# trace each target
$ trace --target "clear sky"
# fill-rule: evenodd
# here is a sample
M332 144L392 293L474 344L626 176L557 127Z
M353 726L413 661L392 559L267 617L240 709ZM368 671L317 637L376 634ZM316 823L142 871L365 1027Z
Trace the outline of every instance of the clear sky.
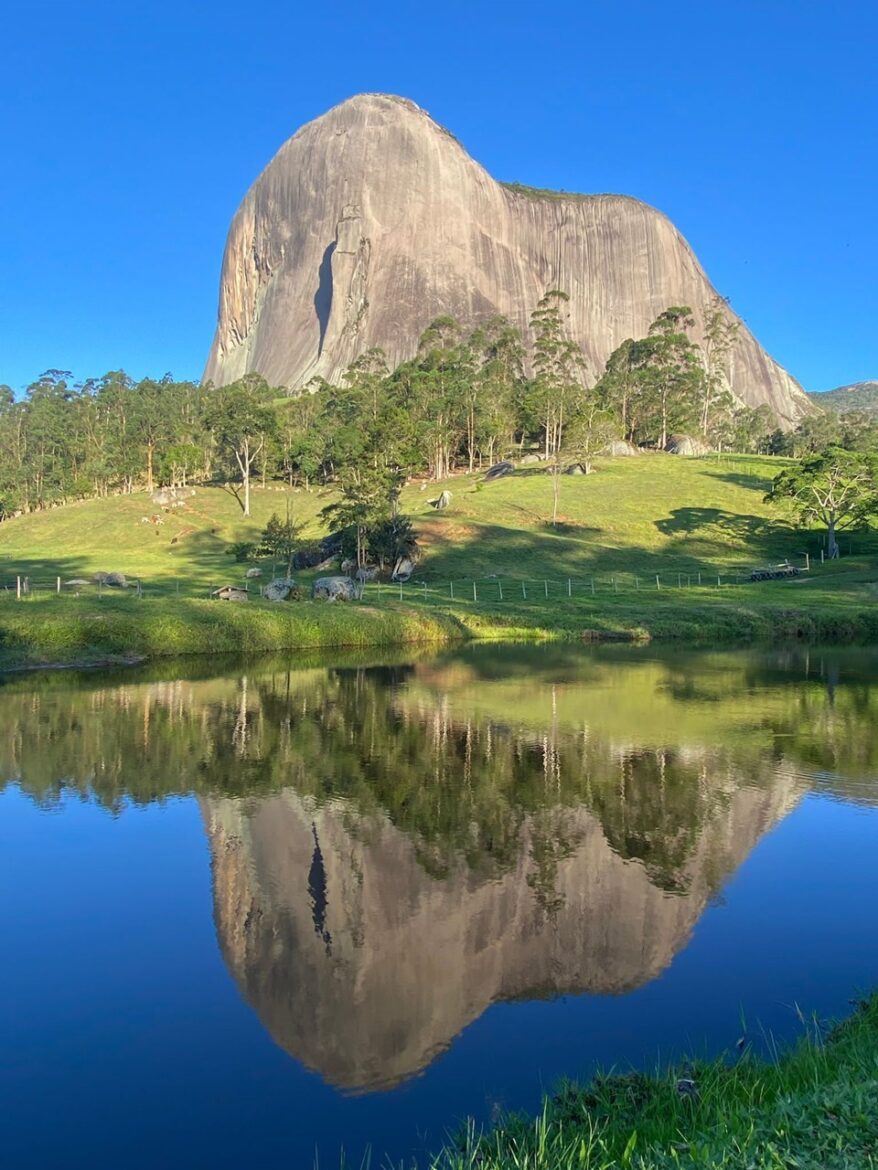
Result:
M387 91L411 97L449 128L496 178L583 192L619 192L639 197L666 212L689 240L718 290L729 298L765 347L810 390L878 376L878 4L873 0L676 0L557 0L544 4L447 0L440 3L183 0L14 0L4 8L0 99L0 380L18 389L47 368L65 368L81 378L121 367L133 375L200 377L215 322L219 271L227 224L254 177L298 126L358 91Z

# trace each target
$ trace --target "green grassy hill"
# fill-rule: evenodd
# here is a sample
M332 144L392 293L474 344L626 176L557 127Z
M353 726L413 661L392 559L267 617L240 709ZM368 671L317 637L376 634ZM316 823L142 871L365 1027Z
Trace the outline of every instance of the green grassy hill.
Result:
M402 508L413 517L425 553L418 576L431 581L489 576L575 577L624 573L647 577L665 573L729 572L790 557L803 564L806 549L819 558L820 535L794 532L762 498L783 461L766 457L685 458L646 454L639 458L603 459L592 476L562 476L558 527L552 528L552 480L542 467L527 467L489 484L479 475L460 475L440 484L411 485L403 492ZM22 574L37 578L86 576L98 570L121 571L154 587L176 581L201 589L241 578L247 566L237 565L229 551L235 542L255 539L273 511L284 515L288 499L306 538L326 532L319 513L333 495L331 489L289 491L271 486L253 489L253 518L245 519L233 494L220 488L199 488L185 506L162 512L143 493L84 502L0 523L0 579ZM428 503L445 487L452 493L452 506L439 514ZM160 525L143 521L158 513Z
M776 635L869 638L878 635L877 533L869 532L842 539L843 560L820 566L821 533L796 531L762 498L784 461L769 457L686 458L644 453L641 457L600 460L593 476L562 476L558 526L552 527L552 479L541 466L528 467L488 484L481 475L460 475L440 484L412 484L403 492L402 508L413 517L424 555L411 582L404 586L369 585L361 625L371 624L376 638L392 641L392 620L373 621L376 610L398 608L400 617L424 605L474 633L511 636L553 633L697 638L701 641ZM76 644L99 650L110 642L101 633L114 617L113 654L124 650L127 619L131 651L156 655L167 641L168 651L220 648L209 630L220 614L203 600L212 586L243 582L247 567L230 554L235 542L255 539L273 511L284 515L288 498L305 537L314 538L325 532L319 512L332 498L332 489L290 491L273 486L253 490L253 518L245 519L233 494L220 488L199 488L185 506L160 513L161 525L148 522L157 509L144 494L89 501L0 524L0 584L25 575L39 586L29 605L16 606L14 590L3 601L7 646L25 647L39 624L45 645L43 659L51 655L50 638L72 656ZM319 604L300 603L296 620L223 616L226 649L280 646L365 643L352 612L345 624L321 617ZM120 571L143 582L153 628L147 637L144 610L129 594L104 595L102 610L87 588L80 597L55 598L55 580L89 576L98 571ZM788 560L803 567L809 553L812 571L793 580L750 584L751 568ZM444 488L452 493L451 507L439 513L428 503ZM193 605L192 628L183 632L182 602ZM247 627L265 624L257 640L248 643ZM75 611L79 633L71 640L68 629ZM298 574L306 591L314 572ZM158 613L159 599L169 606L167 620ZM252 609L278 609L255 599Z

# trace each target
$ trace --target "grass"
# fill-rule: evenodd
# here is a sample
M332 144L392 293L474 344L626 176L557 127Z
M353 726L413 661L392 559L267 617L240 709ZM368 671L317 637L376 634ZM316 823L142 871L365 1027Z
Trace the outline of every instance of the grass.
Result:
M247 567L230 556L235 541L254 541L273 511L284 515L288 500L306 539L322 535L321 509L333 498L331 489L291 491L271 485L253 490L253 518L245 519L231 490L202 487L183 507L161 514L161 525L142 522L157 510L143 494L85 502L0 524L0 582L26 575L46 592L61 581L117 570L144 583L146 604L119 597L117 609L96 609L95 598L42 598L63 607L14 616L9 595L0 602L0 657L23 651L29 637L64 649L63 627L70 621L82 633L69 640L100 650L104 631L114 628L113 646L128 638L130 653L180 652L183 646L213 647L212 624L224 649L248 643L241 630L253 627L252 649L266 645L277 623L284 639L308 637L301 645L365 644L364 638L407 638L400 616L473 637L607 637L675 639L706 642L788 637L848 641L878 640L878 541L873 531L844 539L842 561L820 565L821 533L796 531L762 498L784 460L751 456L697 459L645 454L639 458L600 459L594 476L562 478L558 525L551 525L552 483L542 467L527 467L487 485L478 474L455 476L441 484L411 484L403 491L402 508L414 518L424 555L412 583L402 591L372 586L357 613L337 617L333 607L305 607L300 615L272 618L253 602L234 616L196 605L215 585L243 582ZM804 567L809 554L812 571L795 580L750 584L746 580L752 567L789 560ZM452 493L452 506L439 514L428 502L445 487ZM298 574L306 593L313 573ZM168 650L151 631L167 632ZM45 621L53 634L36 630ZM158 599L169 605L154 612Z
M587 1086L566 1085L545 1101L540 1117L509 1116L484 1135L471 1129L433 1161L431 1170L609 1170L616 1167L637 1170L861 1170L878 1166L878 996L873 996L826 1038L813 1022L798 1047L767 1064L746 1055L699 1064L678 1073L600 1077Z
M454 619L441 613L429 613L406 606L388 606L381 610L365 605L355 607L308 602L293 604L250 603L246 605L191 599L138 600L127 596L105 596L101 598L54 597L50 595L3 603L0 615L0 663L6 668L46 664L89 664L178 655L212 653L262 653L290 649L384 646L446 642L462 636Z

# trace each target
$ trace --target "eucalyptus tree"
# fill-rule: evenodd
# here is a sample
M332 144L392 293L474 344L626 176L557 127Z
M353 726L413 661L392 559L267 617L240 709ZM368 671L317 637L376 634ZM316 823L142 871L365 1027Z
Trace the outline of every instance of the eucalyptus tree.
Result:
M453 467L454 459L466 432L467 396L475 375L472 350L463 336L460 324L448 315L432 321L419 340L417 360L413 371L414 377L410 385L415 392L419 430L424 443L428 467L433 478L439 480L445 478Z
M236 466L240 473L243 490L242 510L245 516L250 517L250 494L252 469L265 447L267 438L272 435L277 425L277 417L273 405L274 392L259 374L247 374L238 381L214 390L206 410L205 419L206 426L227 466Z
M475 330L469 341L478 366L468 400L467 443L470 472L473 468L475 452L485 457L491 465L499 454L506 454L503 448L511 446L517 422L517 411L525 386L525 349L519 332L504 316L497 316Z
M739 337L740 323L729 315L728 299L717 295L712 298L704 315L703 340L702 350L704 370L704 376L701 382L700 425L701 433L706 439L712 437L712 431L718 419L731 417L734 411L734 399L728 388L729 378L729 362L732 350Z
M702 391L704 372L698 349L685 332L696 323L689 306L671 306L660 314L650 326L648 336L643 342L639 376L644 381L646 397L650 405L650 426L658 447L664 449L671 431L685 429L692 422Z
M531 410L541 421L545 454L547 458L558 452L562 446L565 417L580 395L583 359L580 346L567 335L566 325L568 293L552 288L544 294L531 315L531 327L534 337L532 362L534 375L530 395Z

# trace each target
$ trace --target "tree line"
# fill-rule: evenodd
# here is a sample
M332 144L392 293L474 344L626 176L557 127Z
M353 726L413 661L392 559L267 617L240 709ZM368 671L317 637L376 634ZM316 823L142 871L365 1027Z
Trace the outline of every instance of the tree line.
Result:
M382 351L373 348L359 357L336 387L317 379L292 394L251 373L223 388L176 381L170 376L136 382L121 370L75 384L69 372L49 369L17 399L8 387L0 387L0 503L3 516L47 508L71 500L166 486L219 482L234 485L245 516L250 514L250 489L255 478L308 485L315 481L336 483L340 491L326 518L357 533L357 558L362 564L382 540L398 551L408 537L395 504L402 484L413 474L440 480L457 469L471 471L525 450L542 459L557 478L563 464L580 463L587 472L595 455L613 439L662 448L674 432L692 433L712 448L804 455L834 443L851 449L875 446L875 426L855 416L814 415L790 435L778 431L767 407L744 408L728 389L728 365L739 327L717 297L699 320L688 306L670 306L657 317L643 338L625 340L610 356L600 379L588 386L584 355L567 330L567 294L556 289L546 292L532 312L530 347L507 319L498 316L470 331L448 316L435 319L421 336L415 355L391 370Z

